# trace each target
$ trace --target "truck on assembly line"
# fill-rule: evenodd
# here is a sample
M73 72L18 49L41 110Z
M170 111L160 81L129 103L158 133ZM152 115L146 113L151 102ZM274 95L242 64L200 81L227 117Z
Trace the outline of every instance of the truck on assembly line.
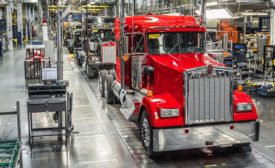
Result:
M101 96L106 98L106 103L114 103L119 101L121 104L121 111L128 120L137 122L139 126L139 130L142 143L147 155L152 156L160 152L186 149L216 147L220 148L230 147L234 148L244 147L248 147L252 141L257 141L259 137L259 123L256 108L250 96L243 92L240 85L237 89L233 89L233 76L232 69L229 68L211 58L205 51L205 35L206 29L198 23L194 17L190 16L146 15L139 16L126 16L124 23L124 27L120 25L120 20L116 18L115 27L115 31L117 43L117 51L122 48L124 51L124 55L117 54L116 61L116 65L114 70L100 70L98 84ZM123 39L123 45L119 41ZM119 30L123 27L123 31Z
M88 19L88 28L92 31L89 35L88 44L89 42L88 50L86 50L86 69L88 78L92 78L97 77L98 73L98 71L103 69L108 70L114 69L114 68L116 61L116 45L114 37L114 18L110 17L102 17L96 16L98 17L93 17Z

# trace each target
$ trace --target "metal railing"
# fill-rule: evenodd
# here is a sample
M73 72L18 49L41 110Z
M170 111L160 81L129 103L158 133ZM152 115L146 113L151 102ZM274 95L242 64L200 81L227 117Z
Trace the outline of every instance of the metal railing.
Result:
M17 166L20 161L20 168L24 167L23 166L22 153L21 149L22 145L21 146L22 141L21 136L21 131L20 112L20 103L21 102L17 101L16 106L16 111L2 112L0 112L0 117L3 116L16 116L17 118L17 126L18 136L18 140L8 140L0 141L0 148L1 150L1 146L5 144L9 144L9 149L12 150L11 154L10 152L10 157L8 158L9 162L1 162L0 160L0 167L4 166L13 167L17 167ZM7 147L4 147L7 151L8 149ZM3 151L2 149L1 151Z

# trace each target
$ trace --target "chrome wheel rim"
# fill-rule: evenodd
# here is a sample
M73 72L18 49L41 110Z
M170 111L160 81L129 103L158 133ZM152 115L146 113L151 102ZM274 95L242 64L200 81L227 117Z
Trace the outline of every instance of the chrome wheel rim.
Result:
M100 93L102 93L102 79L100 73L99 74L98 85Z
M150 143L150 132L149 123L147 119L144 119L142 125L142 134L143 142L146 148L147 147L148 147Z

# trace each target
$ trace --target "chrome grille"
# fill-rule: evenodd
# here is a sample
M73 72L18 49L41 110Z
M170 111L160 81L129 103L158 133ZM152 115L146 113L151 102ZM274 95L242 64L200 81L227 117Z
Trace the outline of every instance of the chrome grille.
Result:
M102 43L102 63L105 64L105 63L108 64L115 64L116 60L116 47L114 42L105 42L107 43Z
M184 83L185 91L185 122L187 125L208 123L223 122L227 122L232 121L233 117L233 110L232 106L233 102L232 85L232 73L230 69L224 68L214 68L210 74L207 67L201 67L203 68L192 69L185 72L185 79Z

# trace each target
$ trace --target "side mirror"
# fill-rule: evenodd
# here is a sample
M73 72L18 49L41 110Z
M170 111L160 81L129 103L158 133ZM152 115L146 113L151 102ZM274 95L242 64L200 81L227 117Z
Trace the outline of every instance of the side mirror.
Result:
M143 71L145 73L151 76L153 75L154 71L154 67L150 66L144 66Z

